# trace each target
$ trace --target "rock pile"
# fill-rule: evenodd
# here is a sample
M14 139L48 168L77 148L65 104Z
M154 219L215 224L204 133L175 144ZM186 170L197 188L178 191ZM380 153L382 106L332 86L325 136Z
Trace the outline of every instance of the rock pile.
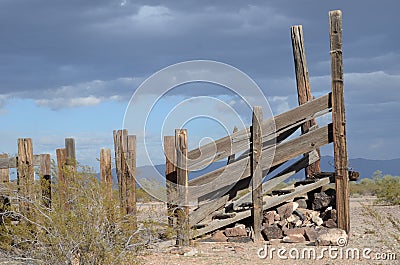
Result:
M307 241L314 242L320 245L335 245L336 241L340 238L347 240L347 236L345 232L337 228L337 214L335 209L335 192L332 188L327 190L318 192L311 194L307 197L297 198L293 201L282 204L274 208L264 211L263 216L263 226L262 235L266 241L277 241L291 243L299 243ZM223 231L218 231L213 235L211 239L218 242L235 241L233 238L250 236L250 229L241 224L237 224L234 228L227 228Z

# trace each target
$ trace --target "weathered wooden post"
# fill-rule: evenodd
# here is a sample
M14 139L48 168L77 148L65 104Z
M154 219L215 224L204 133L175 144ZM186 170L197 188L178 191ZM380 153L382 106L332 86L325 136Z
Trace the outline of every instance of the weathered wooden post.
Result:
M100 152L100 176L101 182L102 182L106 185L107 189L108 199L112 199L113 196L112 191L112 174L111 155L111 151L110 149L106 149L102 148Z
M8 159L8 154L0 154L0 159L4 159L4 161L7 161L7 167L1 168L0 169L0 183L10 182L9 181L9 176Z
M76 160L75 143L75 139L73 138L66 138L65 141L66 159L66 165L69 172L76 172Z
M303 31L301 25L291 26L291 36L295 69L297 86L298 102L300 106L312 100L313 98L311 93L309 77L304 44ZM320 166L320 162L319 160L306 167L305 172L306 178L321 172ZM313 127L317 125L314 118L308 121L307 121L301 126L301 130L302 134L307 133ZM320 154L318 147L317 150L318 154ZM305 157L309 154L304 154Z
M126 143L127 143L126 150L127 150L126 155L126 161L127 165L126 170L126 203L127 207L126 210L127 214L131 215L132 221L135 228L136 228L136 171L136 135L128 135Z
M41 154L40 157L40 177L41 185L42 199L42 203L45 207L50 208L51 206L51 161L50 154Z
M348 159L346 137L346 124L344 98L343 68L342 47L342 12L339 10L329 12L330 30L330 44L331 66L332 92L332 112L333 134L335 169L336 201L336 205L338 217L338 227L344 230L348 233L350 229L349 208L349 189L348 166Z
M125 212L126 214L131 215L134 227L136 227L136 135L128 135L128 130L122 130L114 131L114 143L115 151L116 167L118 179L119 193L120 195L121 207Z
M190 242L189 210L188 201L188 180L187 157L188 150L187 135L187 129L176 129L175 132L176 165L178 197L178 204L179 208L177 210L178 221L177 240L177 246L189 246Z
M173 228L174 222L174 218L175 216L174 211L176 207L177 197L177 185L176 164L175 137L173 136L164 136L164 149L166 160L166 183L167 203L168 223L169 227Z
M126 211L126 179L125 181L126 176L125 174L127 170L126 167L125 157L123 154L123 147L125 143L126 145L126 139L128 134L127 130L121 130L115 131L114 129L114 141L115 157L116 169L118 180L119 194L120 198L121 208L124 211Z
M262 168L260 162L261 162L262 146L262 108L259 106L254 106L253 109L252 119L251 136L251 166L252 188L252 197L253 203L252 214L253 218L254 240L256 242L262 241L261 229L262 231L263 207L262 180Z
M57 162L57 166L58 172L57 170L58 175L58 179L59 181L64 183L66 182L64 174L65 172L66 156L66 152L65 148L59 148L61 149L56 149Z
M29 138L22 139L18 139L18 147L17 170L17 179L18 189L23 199L23 202L21 202L21 207L23 212L28 213L30 208L29 205L28 200L32 199L32 190L34 182L34 174L33 153L32 140Z

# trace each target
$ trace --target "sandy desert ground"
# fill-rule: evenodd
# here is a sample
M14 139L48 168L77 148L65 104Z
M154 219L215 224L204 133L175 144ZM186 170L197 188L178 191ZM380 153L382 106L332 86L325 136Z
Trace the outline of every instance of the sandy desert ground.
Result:
M199 264L203 265L210 264L220 265L237 264L317 264L331 265L336 264L400 264L400 206L373 205L374 197L360 197L358 198L351 198L350 202L351 210L351 231L348 245L342 248L338 247L332 248L329 255L329 248L322 252L324 247L318 247L307 244L294 244L280 243L268 246L269 253L271 253L271 248L275 248L271 259L269 256L264 259L260 258L257 254L260 248L264 248L264 244L246 243L210 243L194 242L193 247L184 250L190 254L186 256L177 253L178 251L172 246L155 247L147 250L140 257L140 264L155 265L163 264L184 265ZM306 248L310 249L315 249L316 256L302 258L301 253ZM287 259L282 259L278 257L277 251L284 248L287 252L281 255ZM299 259L294 258L297 254L297 250L300 254ZM357 258L357 250L361 258ZM323 258L319 257L324 253Z

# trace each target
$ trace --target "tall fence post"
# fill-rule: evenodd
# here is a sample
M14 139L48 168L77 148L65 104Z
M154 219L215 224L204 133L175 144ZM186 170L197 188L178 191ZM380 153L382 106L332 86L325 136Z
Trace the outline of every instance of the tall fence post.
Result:
M137 224L136 215L136 135L127 135L127 150L126 155L127 153L126 161L127 165L126 170L126 194L127 214L131 215L131 220L133 224L134 228L136 228L136 222Z
M256 242L260 242L262 239L261 231L262 229L263 209L262 178L261 157L262 151L262 108L259 106L254 106L253 109L252 119L251 136L251 166L252 188L252 197L253 203L252 214L253 218L254 240Z
M65 174L66 172L66 149L64 148L59 148L61 149L56 149L57 163L57 167L58 183L60 200L60 206L66 208L67 206L67 188L68 182Z
M9 181L9 168L0 168L0 183L10 182ZM0 158L4 159L8 159L8 154L0 154Z
M110 149L106 149L102 148L100 152L100 176L101 182L102 182L106 185L107 189L107 195L110 200L113 196L112 191L112 174L111 155L111 151Z
M168 223L169 227L173 228L174 222L174 211L176 207L177 195L176 184L177 186L176 164L175 137L173 136L164 136L164 149L166 160L166 183L167 203Z
M134 227L136 227L136 135L128 135L128 131L125 129L123 130L114 131L114 141L115 153L116 167L118 179L119 192L120 196L121 207L126 214L130 215Z
M291 37L296 77L297 88L298 100L299 105L302 105L312 100L313 98L311 93L309 77L305 51L303 34L303 30L301 25L291 26ZM320 160L319 160L306 167L305 172L306 178L312 176L316 173L321 173ZM312 127L317 125L314 118L308 121L306 121L301 127L301 131L303 135L308 132ZM317 148L318 156L320 153L319 148ZM305 157L309 154L304 154Z
M40 156L40 177L41 185L42 199L42 203L45 207L50 208L51 206L51 161L50 154L43 154L41 155Z
M348 233L350 229L349 208L349 189L348 166L348 159L346 137L346 125L345 114L343 76L342 40L342 12L339 10L329 12L330 30L330 44L331 66L332 92L332 111L333 133L335 169L336 176L335 180L336 190L336 205L338 217L338 227L344 230Z
M116 169L118 180L119 195L120 197L121 209L126 212L126 170L126 163L125 161L126 157L124 154L125 149L124 146L126 143L126 139L128 134L127 130L121 130L115 131L114 129L114 139L115 157Z
M187 133L187 129L176 129L175 134L176 158L177 162L176 166L178 191L178 205L179 207L177 215L178 215L177 246L189 246L190 240L189 212L188 199L188 180L187 157L188 150Z
M28 213L29 211L29 205L28 200L32 199L32 190L34 182L34 174L33 153L32 140L29 138L25 138L23 139L18 139L18 147L17 170L17 179L18 189L20 194L23 198L21 205L23 212Z

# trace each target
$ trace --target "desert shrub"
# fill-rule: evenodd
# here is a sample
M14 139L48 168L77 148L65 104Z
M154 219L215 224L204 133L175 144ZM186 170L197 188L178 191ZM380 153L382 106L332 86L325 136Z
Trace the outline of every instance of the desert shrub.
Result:
M21 197L15 184L2 185L0 193L8 195L12 202L10 207L0 212L0 250L5 257L20 260L25 260L39 264L135 264L137 251L142 246L139 234L130 217L124 214L119 205L118 196L111 197L106 185L100 183L90 169L82 167L78 172L66 170L64 177L66 181L59 181L55 178L52 185L52 204L50 208L43 206L40 190L40 182L36 180L31 197ZM28 207L19 207L23 205Z
M378 202L382 203L386 203L392 205L400 205L400 177L398 176L386 175L382 176L382 172L378 171L374 173L374 175L373 179L375 183L375 194L378 198Z
M368 179L366 178L356 182L350 182L350 194L351 196L364 195L369 195L367 196L375 195L376 187L376 183L372 179Z

